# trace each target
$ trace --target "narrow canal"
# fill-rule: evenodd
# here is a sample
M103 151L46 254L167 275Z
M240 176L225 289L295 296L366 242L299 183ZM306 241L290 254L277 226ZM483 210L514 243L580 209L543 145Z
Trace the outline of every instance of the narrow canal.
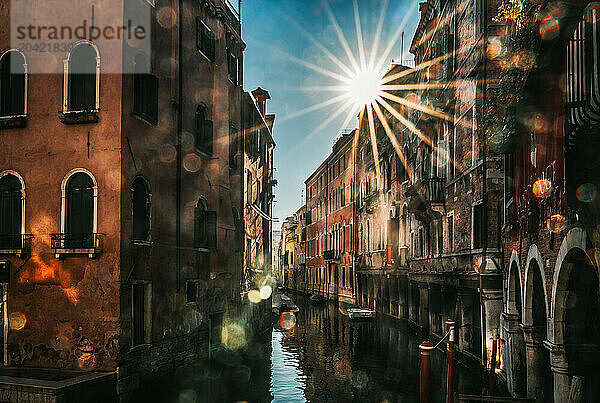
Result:
M419 359L418 346L421 341L405 323L381 317L371 322L350 322L343 309L332 304L313 306L298 296L296 302L300 308L295 326L289 331L278 330L276 326L272 334L271 383L270 391L274 402L417 402L419 394ZM432 402L443 401L445 390L445 370L446 362L444 353L438 350L432 354ZM457 388L462 393L477 394L481 393L482 374L458 365L457 370Z
M143 388L142 393L132 401L185 403L216 402L275 402L280 403L315 402L418 402L419 390L419 360L418 345L422 340L405 323L385 318L359 323L350 322L343 309L331 303L320 306L312 306L305 297L290 295L301 310L295 316L295 322L288 320L284 325L288 330L281 329L280 321L275 317L272 331L260 337L256 335L245 348L236 350L226 349L214 353L211 365L200 365L178 369L173 376ZM432 402L444 402L446 361L444 351L436 350L432 355L431 384ZM481 372L456 365L456 389L462 393L479 394L483 383Z

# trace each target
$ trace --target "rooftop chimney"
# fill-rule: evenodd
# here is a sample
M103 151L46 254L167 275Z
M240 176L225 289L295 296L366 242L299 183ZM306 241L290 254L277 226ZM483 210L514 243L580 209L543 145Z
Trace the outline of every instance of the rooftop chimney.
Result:
M270 97L269 92L265 90L260 87L257 88L251 92L254 98L259 111L264 118L266 115L266 101L271 98Z

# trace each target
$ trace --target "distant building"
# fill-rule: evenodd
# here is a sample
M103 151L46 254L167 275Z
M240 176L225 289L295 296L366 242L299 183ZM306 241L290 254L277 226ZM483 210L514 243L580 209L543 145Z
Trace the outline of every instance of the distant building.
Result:
M276 184L273 175L273 152L275 145L272 133L275 115L267 113L267 100L270 99L269 93L261 88L257 88L252 93L252 98L249 93L244 94L243 112L245 124L243 129L244 135L243 147L244 151L244 174L243 178L244 198L243 208L244 212L244 274L242 292L246 293L251 289L260 288L262 282L270 276L272 267L272 213L273 189Z
M278 229L273 229L272 236L272 256L273 254L272 263L272 274L277 281L281 280L280 271L280 249L282 232Z
M281 276L280 280L285 287L294 288L295 286L294 278L296 266L295 256L297 240L296 235L296 229L298 225L295 216L288 216L282 224L281 231L280 258L280 264L281 268L280 270Z
M354 249L354 202L354 162L355 158L353 144L357 135L356 131L345 131L335 142L329 155L305 182L307 199L305 219L306 225L306 272L305 277L307 292L322 294L335 299L341 298L353 301L355 294L355 271L353 255Z

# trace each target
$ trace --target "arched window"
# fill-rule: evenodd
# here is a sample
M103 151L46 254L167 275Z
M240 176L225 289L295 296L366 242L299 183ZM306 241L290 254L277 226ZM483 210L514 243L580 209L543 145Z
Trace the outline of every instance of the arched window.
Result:
M216 211L208 211L205 199L200 199L195 207L194 224L194 247L198 249L213 250L217 248L217 218Z
M134 89L133 110L134 114L153 124L157 124L158 118L158 78L151 73L151 67L146 55L141 52L137 52L134 58L134 70L133 85Z
M67 179L65 192L66 200L64 221L65 247L70 248L93 248L94 244L93 240L95 213L95 186L93 181L88 174L81 172L76 172Z
M21 242L22 236L22 220L23 216L22 211L22 182L14 175L8 174L0 178L0 249L20 249L22 244Z
M12 50L5 53L0 59L0 116L4 117L11 116L25 115L27 113L26 106L26 81L27 67L24 56L18 51Z
M75 46L71 52L67 61L67 66L68 70L65 92L69 95L65 101L65 111L96 111L98 108L99 60L99 56L95 48L90 43L82 43Z
M390 155L388 162L386 166L387 170L386 171L386 187L388 190L391 189L392 185L393 175L392 173L393 169L393 155Z
M253 184L252 173L251 171L247 170L247 176L246 181L247 179L246 188L246 198L247 204L251 204L252 203L252 199L253 193L252 188Z
M132 240L137 241L150 241L150 221L151 199L151 195L149 187L146 181L141 177L137 177L133 182L131 190L132 194Z
M366 232L366 244L367 252L369 252L372 250L371 243L370 223L367 219Z
M195 119L195 141L197 149L206 153L212 154L213 150L213 122L208 119L208 115L206 107L203 105L198 105L196 110Z
M364 252L364 247L363 249L364 241L364 228L363 223L360 223L359 228L358 240L359 248L359 252Z

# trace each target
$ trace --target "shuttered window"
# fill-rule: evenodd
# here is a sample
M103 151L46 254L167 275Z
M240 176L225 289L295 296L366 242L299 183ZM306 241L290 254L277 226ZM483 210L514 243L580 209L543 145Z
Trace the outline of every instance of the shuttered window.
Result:
M13 175L5 175L0 181L0 249L17 249L21 247L21 221L22 215L21 188L21 184L18 178Z
M186 302L190 303L192 302L196 302L197 300L198 288L198 282L194 280L192 281L187 281L186 284Z
M196 17L196 26L197 30L196 35L196 44L198 49L205 57L211 61L215 61L215 36L208 26L204 23L200 17Z
M71 176L68 181L66 188L66 213L65 218L66 240L66 247L71 248L94 248L92 235L93 231L94 200L93 181L86 173L78 172Z
M485 224L484 207L483 203L473 206L473 248L475 249L482 248L484 244L485 230Z
M150 207L151 197L147 186L145 182L142 178L139 177L134 180L132 187L132 221L133 226L132 233L132 239L137 240L148 241L150 233Z
M195 123L195 137L196 145L197 149L209 154L212 154L213 150L213 122L207 118L207 113L206 108L202 105L198 105L197 108L195 118L196 122Z
M11 51L5 54L0 63L0 116L6 116L21 115L25 113L25 61L23 57L19 52Z
M158 120L158 79L155 75L151 74L151 70L145 58L142 54L138 53L135 58L135 65L133 82L134 90L134 103L133 110L134 114L153 124L157 124Z
M76 46L72 52L69 64L69 88L68 107L69 111L94 111L96 107L96 51L90 44L83 44Z
M217 248L217 216L216 211L207 211L202 208L204 207L197 207L195 215L195 248L198 248L214 250Z
M146 300L147 285L142 283L137 283L133 285L133 344L136 345L142 344L147 342L146 337L146 320L147 320L145 299Z

